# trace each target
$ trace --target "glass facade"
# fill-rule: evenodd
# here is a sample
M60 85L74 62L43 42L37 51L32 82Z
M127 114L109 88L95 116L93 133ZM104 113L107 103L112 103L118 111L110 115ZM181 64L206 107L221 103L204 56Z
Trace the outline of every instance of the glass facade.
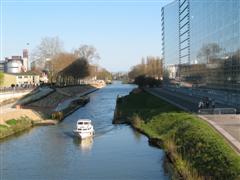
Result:
M178 61L179 57L178 52L179 52L178 37L179 39L178 32L178 3L177 1L173 1L175 2L169 4L163 8L162 9L162 48L163 46L162 52L163 58L168 60L167 62L163 62L169 64L174 64Z
M179 57L178 59L172 59L170 55L164 57L165 64L174 64L179 64L179 76L181 80L196 86L201 86L209 88L236 91L240 92L240 0L213 0L209 1L189 0L178 0L173 2L178 6L178 11L177 24L176 21L171 22L172 27L174 22L178 27L178 43L179 49L178 53ZM171 45L166 41L168 33L163 27L164 53L165 55L170 53L169 48L164 47ZM169 9L164 7L164 20L167 18L166 15L172 12L165 13ZM164 21L164 26L169 22Z

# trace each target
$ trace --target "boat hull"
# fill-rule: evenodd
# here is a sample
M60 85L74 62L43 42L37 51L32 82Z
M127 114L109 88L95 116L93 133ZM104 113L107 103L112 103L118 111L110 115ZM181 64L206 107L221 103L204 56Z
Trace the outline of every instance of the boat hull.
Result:
M86 132L73 131L77 134L77 135L79 138L84 139L91 137L94 135L94 131Z

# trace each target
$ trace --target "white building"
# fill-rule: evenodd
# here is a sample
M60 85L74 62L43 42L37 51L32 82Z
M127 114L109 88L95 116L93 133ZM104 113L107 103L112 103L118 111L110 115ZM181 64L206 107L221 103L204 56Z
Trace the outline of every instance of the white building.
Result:
M5 72L10 73L18 73L22 72L23 61L21 56L13 56L10 58L5 58Z

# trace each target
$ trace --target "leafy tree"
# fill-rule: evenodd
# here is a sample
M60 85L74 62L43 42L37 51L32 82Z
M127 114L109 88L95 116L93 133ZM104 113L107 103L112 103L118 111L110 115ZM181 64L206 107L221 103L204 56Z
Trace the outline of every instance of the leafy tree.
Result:
M74 54L68 53L60 53L56 55L49 61L47 61L45 66L48 71L49 79L51 83L55 82L57 78L59 72L66 68L76 60L77 58Z
M57 77L58 84L64 84L68 85L73 84L75 85L79 83L79 80L84 78L88 76L89 76L90 73L89 68L90 67L88 62L87 59L83 58L78 58L72 63L68 66L58 73L58 79Z
M145 75L141 75L137 77L136 76L134 83L138 85L140 88L149 86L150 87L160 86L162 84L162 80L159 80L152 77L146 77Z

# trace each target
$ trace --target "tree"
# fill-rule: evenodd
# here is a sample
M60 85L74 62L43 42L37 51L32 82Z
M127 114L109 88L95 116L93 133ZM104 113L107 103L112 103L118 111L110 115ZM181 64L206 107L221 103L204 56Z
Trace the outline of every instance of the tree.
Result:
M35 61L36 65L39 69L44 69L47 61L51 60L53 57L61 52L63 52L63 44L59 38L57 37L43 37L40 43L33 52L32 55L32 61Z
M103 68L101 69L97 72L97 79L100 80L112 80L112 74L105 69Z
M198 54L197 57L200 61L200 62L205 63L209 63L210 60L216 58L217 58L218 54L223 50L218 44L214 43L208 43L210 44L203 45Z
M131 70L128 74L128 75L130 79L134 79L139 76L144 75L145 75L145 69L144 65L140 64L137 64L139 65L135 65L134 68L133 66Z
M133 80L134 79L139 76L144 75L150 77L152 77L156 79L162 79L163 75L163 66L162 59L161 59L158 57L156 57L148 56L146 60L146 64L144 58L142 58L141 63L134 66L128 74L129 78Z
M2 85L4 80L4 73L0 72L0 85Z
M47 61L45 67L48 72L50 82L52 83L56 81L58 73L67 67L74 62L77 58L74 54L68 53L60 53L56 55L49 61Z
M80 58L84 58L88 60L89 62L93 63L97 63L96 60L97 62L100 58L99 54L97 52L96 48L94 46L86 45L81 45L78 49L74 50L74 54L78 57Z
M58 77L57 80L59 85L63 84L68 85L73 84L75 85L79 83L79 80L84 78L88 76L89 76L89 64L87 60L88 59L82 58L78 58L72 63L68 66L58 73Z
M134 81L134 83L138 85L140 87L138 88L147 87L157 87L161 85L162 84L162 80L159 80L152 77L147 77L144 75L139 75L141 76L137 76Z

